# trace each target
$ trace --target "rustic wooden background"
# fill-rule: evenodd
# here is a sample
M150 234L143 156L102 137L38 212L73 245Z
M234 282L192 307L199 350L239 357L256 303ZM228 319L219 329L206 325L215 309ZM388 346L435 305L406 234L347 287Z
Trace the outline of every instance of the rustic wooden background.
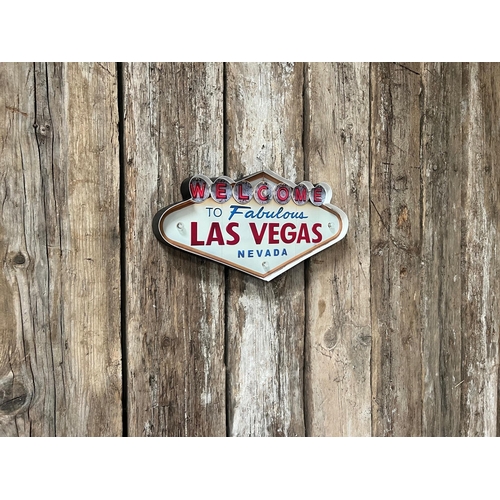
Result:
M3 63L0 72L0 436L494 436L500 434L499 381L500 255L496 246L500 233L500 64L479 63L251 64L247 63L89 64ZM333 202L347 212L351 225L346 239L268 283L159 244L150 226L156 210L180 200L180 181L192 174L243 176L265 167L293 180L327 181L333 188Z

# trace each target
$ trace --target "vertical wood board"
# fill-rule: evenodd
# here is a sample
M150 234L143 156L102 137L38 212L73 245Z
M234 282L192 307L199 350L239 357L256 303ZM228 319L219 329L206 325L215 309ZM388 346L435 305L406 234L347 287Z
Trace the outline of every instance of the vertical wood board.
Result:
M500 64L466 64L463 73L464 92L467 97L465 104L464 134L467 140L463 141L465 169L462 192L462 314L462 343L463 347L461 397L462 413L460 434L466 436L498 436L499 346L499 294L500 290L499 271L500 263L498 249L500 206L500 176L499 172L500 148L498 141L500 130L498 119L500 111Z
M421 168L422 190L422 284L421 288L423 379L423 399L422 434L429 436L458 436L460 431L461 369L461 276L460 261L462 208L461 199L461 182L463 171L462 145L464 141L462 134L462 64L427 63L422 65L422 93L423 97L422 120Z
M303 393L304 302L304 266L300 264L268 283L232 270L228 271L227 298L228 433L232 436L304 436ZM267 168L288 179L299 182L304 179L302 142L303 127L303 64L254 64L242 63L226 65L226 144L227 164L226 173L234 179Z
M223 72L221 64L172 63L168 64L128 64L124 66L125 223L126 301L126 328L128 368L128 433L134 436L225 436L224 301L225 292L224 271L222 266L161 244L152 233L152 220L157 210L181 200L180 191L181 182L190 175L203 174L213 177L222 173L223 167Z
M306 83L306 166L311 182L328 182L333 190L332 203L346 212L349 218L349 230L345 240L313 257L306 266L307 271L306 394L307 428L310 436L371 436L371 400L370 377L371 339L370 303L369 202L369 64L325 64L313 63L308 68Z
M117 86L114 64L14 64L0 66L6 91L0 110L4 115L2 137L3 204L2 208L3 274L2 299L7 307L7 334L2 334L0 398L8 396L6 415L2 416L2 433L24 435L105 436L122 435L121 389L119 231L119 180Z
M421 77L419 64L384 63L371 65L371 173L370 192L371 214L371 266L372 350L373 432L377 437L394 435L413 436L421 434L422 403L421 306L420 288L421 260L420 117Z

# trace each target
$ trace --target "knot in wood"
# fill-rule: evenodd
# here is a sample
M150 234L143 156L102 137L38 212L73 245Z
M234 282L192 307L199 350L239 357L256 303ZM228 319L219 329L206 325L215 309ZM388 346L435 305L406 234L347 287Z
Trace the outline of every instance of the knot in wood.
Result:
M8 416L12 416L20 413L26 409L31 399L29 396L28 392L22 383L15 379L9 377L0 381L0 415Z
M22 265L26 263L26 259L25 255L21 252L18 252L12 259L12 261L14 265Z

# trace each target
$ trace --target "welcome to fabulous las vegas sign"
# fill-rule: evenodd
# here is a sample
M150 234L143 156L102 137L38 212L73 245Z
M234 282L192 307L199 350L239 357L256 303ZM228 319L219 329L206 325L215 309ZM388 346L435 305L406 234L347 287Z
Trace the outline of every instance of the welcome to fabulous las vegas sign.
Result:
M153 226L154 233L161 242L239 270L266 281L271 280L302 261L340 241L346 235L348 228L348 217L342 210L330 204L332 190L326 183L313 184L307 181L296 184L268 170L264 170L237 181L225 176L213 180L203 175L196 175L185 181L181 189L186 199L159 211L154 217Z

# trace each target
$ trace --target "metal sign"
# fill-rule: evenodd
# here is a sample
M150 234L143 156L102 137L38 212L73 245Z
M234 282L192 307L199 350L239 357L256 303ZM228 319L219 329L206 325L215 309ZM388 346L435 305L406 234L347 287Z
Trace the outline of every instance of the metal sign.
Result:
M332 195L330 185L323 183L315 185L306 181L296 184L266 169L237 181L225 176L212 180L203 175L197 175L185 181L181 187L185 200L160 210L155 216L153 222L154 233L161 242L234 268L266 281L271 280L300 262L338 242L347 234L348 219L343 211L329 203Z

